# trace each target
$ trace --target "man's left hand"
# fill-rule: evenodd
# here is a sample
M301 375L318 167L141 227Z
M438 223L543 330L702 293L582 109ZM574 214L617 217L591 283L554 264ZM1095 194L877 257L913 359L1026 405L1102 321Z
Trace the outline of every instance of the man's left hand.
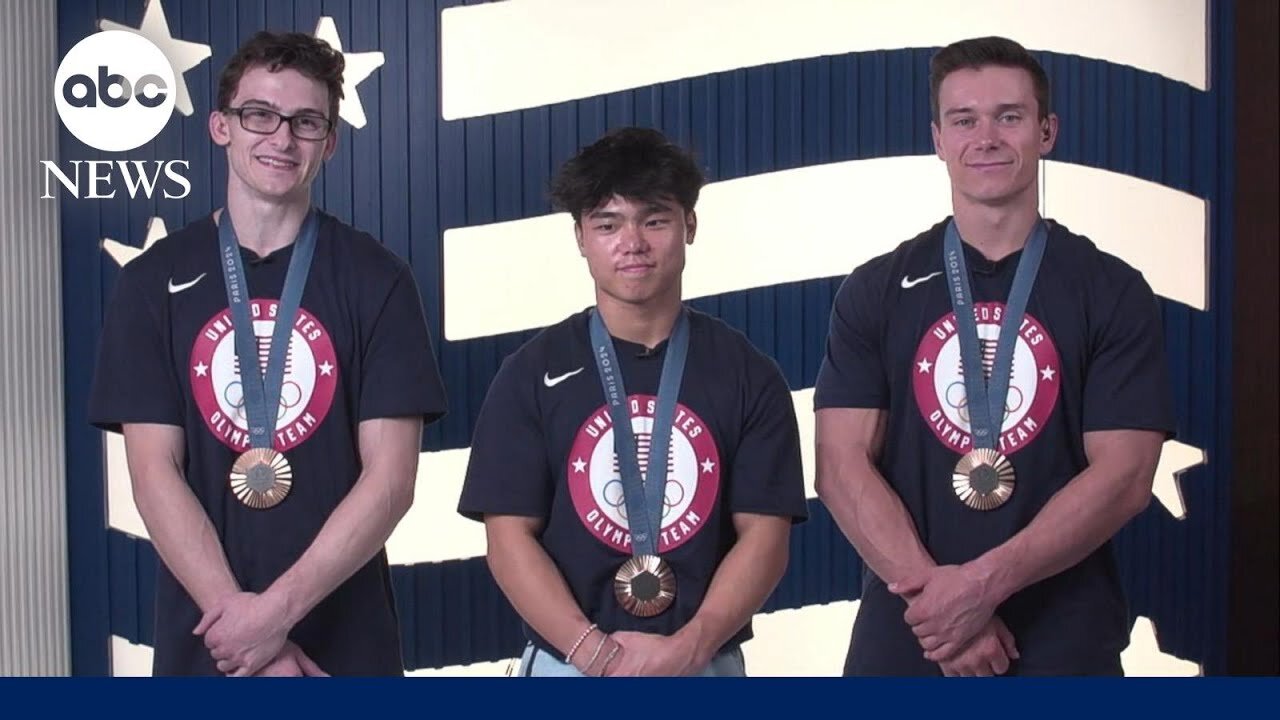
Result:
M287 608L272 595L241 592L223 598L207 611L193 632L197 635L204 635L205 644L217 664L217 669L225 674L238 677L252 675L274 659L283 647L290 629L286 619Z
M693 648L682 636L666 636L641 632L619 631L610 635L621 647L618 657L602 670L606 676L680 676L694 674L702 669L696 665Z
M949 565L932 568L889 585L889 590L908 601L908 609L904 616L930 661L939 662L949 659L983 628L994 614L995 604L988 600L984 585L979 578L964 566Z

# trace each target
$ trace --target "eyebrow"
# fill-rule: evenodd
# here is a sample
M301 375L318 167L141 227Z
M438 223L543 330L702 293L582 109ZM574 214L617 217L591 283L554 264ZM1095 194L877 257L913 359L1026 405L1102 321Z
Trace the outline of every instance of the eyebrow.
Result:
M259 106L274 110L278 112L283 111L280 106L271 101L262 99L250 98L242 102L240 106ZM293 113L294 115L309 114L314 114L324 118L324 112L315 108L305 107L299 109Z
M1003 103L996 106L995 110L997 115L1011 110L1026 111L1027 105L1020 103ZM951 117L961 115L977 114L977 111L972 108L952 108L943 113L943 117Z

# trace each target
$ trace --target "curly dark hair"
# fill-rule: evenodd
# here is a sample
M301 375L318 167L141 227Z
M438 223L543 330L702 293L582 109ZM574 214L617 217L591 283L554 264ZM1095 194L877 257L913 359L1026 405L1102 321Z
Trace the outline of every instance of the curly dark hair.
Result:
M342 81L345 64L343 55L322 40L299 32L278 33L259 31L238 49L224 68L219 79L217 103L220 111L229 107L244 73L254 67L264 67L271 72L292 68L305 76L325 84L329 95L329 120L336 122L340 100L343 96Z
M704 182L704 175L690 153L669 140L660 132L651 128L625 127L611 131L592 144L582 149L562 166L551 184L550 195L555 209L570 212L577 223L582 216L615 195L635 201L671 199L679 203L686 213L693 210Z

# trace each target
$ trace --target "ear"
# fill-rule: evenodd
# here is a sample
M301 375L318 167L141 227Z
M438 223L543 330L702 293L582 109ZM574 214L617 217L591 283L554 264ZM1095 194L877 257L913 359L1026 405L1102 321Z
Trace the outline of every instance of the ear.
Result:
M230 142L230 130L227 115L219 111L215 110L210 113L208 124L210 136L214 143L219 146L226 147Z
M696 211L690 210L686 216L686 229L687 227L685 242L688 245L692 245L694 241L698 224Z
M338 125L335 124L329 135L325 140L325 148L323 156L324 161L328 161L335 152L338 140Z
M930 126L932 139L935 153L939 159L945 162L946 158L941 139L941 134L939 125L935 122L931 122Z
M580 221L575 221L574 226L574 231L576 243L579 251L580 256L584 257L586 256L585 251L582 227Z
M1051 113L1045 120L1041 122L1041 134L1039 146L1039 155L1044 156L1051 152L1056 142L1059 126L1057 115Z

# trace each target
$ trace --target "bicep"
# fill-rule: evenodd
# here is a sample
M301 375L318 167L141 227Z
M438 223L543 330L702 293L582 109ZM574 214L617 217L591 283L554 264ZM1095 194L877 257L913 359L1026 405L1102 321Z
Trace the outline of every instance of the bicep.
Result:
M789 535L792 523L789 517L784 516L739 512L732 514L732 521L737 535L740 540L747 537L760 537L769 545L784 545Z
M819 460L849 458L863 456L874 462L879 457L883 447L887 421L887 412L881 409L869 408L826 408L817 410L815 414L815 436Z
M1102 467L1114 471L1120 477L1136 477L1148 485L1154 477L1164 439L1163 433L1155 431L1124 429L1086 432L1083 437L1085 451L1090 467Z
M155 469L167 467L181 471L185 457L185 432L183 428L175 425L152 423L126 423L122 425L127 461L134 487L155 475Z
M362 465L366 473L385 471L389 477L408 477L411 483L416 474L423 424L421 416L377 418L360 421L358 428L358 447Z
M485 514L483 518L488 542L491 554L495 548L501 549L511 543L529 539L536 540L545 525L545 520L540 517L498 514Z

